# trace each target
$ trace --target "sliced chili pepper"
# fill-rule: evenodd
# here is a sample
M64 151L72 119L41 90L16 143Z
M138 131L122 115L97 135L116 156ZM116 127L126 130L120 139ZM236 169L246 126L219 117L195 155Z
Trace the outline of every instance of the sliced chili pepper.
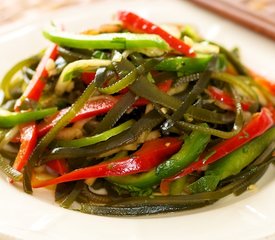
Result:
M58 54L57 45L55 44L51 44L46 51L38 66L34 75L32 79L25 90L22 96L16 101L15 106L15 110L21 109L20 108L23 102L26 98L31 100L38 101L40 97L45 86L45 80L48 76L48 72L46 68L49 59L55 60L57 58Z
M118 100L121 96L112 97L110 96L104 96L103 98L99 98L95 100L89 100L84 106L79 113L77 113L75 117L70 121L72 122L76 122L83 119L91 117L105 114L116 104ZM68 110L68 108L65 108L53 116L48 118L47 120L39 124L38 125L38 136L41 137L45 135L55 124ZM172 80L167 80L158 84L157 85L159 89L165 92L169 90L170 89L172 84ZM133 104L133 107L136 107L143 106L149 103L148 99L140 98ZM16 141L16 139L13 140Z
M235 111L236 107L235 106L235 102L234 100L227 92L213 86L209 86L207 90L207 92L210 96L213 99L222 103L228 110ZM248 102L243 102L245 101L241 102L242 109L247 112L250 108L252 104Z
M163 189L167 189L167 185L171 182L177 179L196 171L200 170L204 167L218 160L239 148L248 142L257 137L261 135L274 125L274 121L270 112L267 108L263 108L260 113L255 114L247 125L242 129L240 133L233 137L224 141L219 144L215 146L209 151L201 156L198 161L194 162L184 169L178 174L173 177L162 180L161 187Z
M36 145L37 139L37 128L35 122L31 122L23 125L20 129L20 141L21 143L20 148L13 165L13 168L19 171L21 171L26 164L28 160Z
M71 122L75 122L83 119L99 115L107 113L114 105L117 101L114 97L109 97L105 97L91 100L87 101L84 106L76 115L71 121ZM65 115L69 108L64 108L55 115L49 118L48 120L38 124L38 136L40 137L45 135L56 123L61 117Z
M94 80L95 76L95 72L83 72L81 75L81 79L84 83L88 85L89 84Z
M120 11L119 13L118 11L118 19L123 22L124 27L130 30L130 31L146 33L152 34L156 34L158 35L170 45L170 47L187 56L191 57L195 57L195 52L186 44L181 40L172 36L172 35L165 31L161 28L155 24L131 12L124 11Z
M121 158L111 162L104 162L93 166L75 170L69 173L54 179L49 180L38 183L36 183L33 187L37 188L60 183L95 177L122 176L143 172L147 171L153 168L168 158L180 149L182 141L177 138L167 137L154 140L152 140L144 143L140 150L136 151L133 155Z
M63 175L69 172L68 166L65 160L66 159L55 159L57 160L53 160L46 163L47 167L48 167L60 175Z

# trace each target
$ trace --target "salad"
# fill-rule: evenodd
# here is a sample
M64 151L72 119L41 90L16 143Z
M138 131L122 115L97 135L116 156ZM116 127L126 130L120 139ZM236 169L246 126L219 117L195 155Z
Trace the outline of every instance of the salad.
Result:
M1 82L0 147L0 168L12 184L22 184L25 193L32 193L34 189L46 187L54 191L56 201L60 206L85 213L110 216L136 216L181 211L202 207L211 204L230 194L239 195L248 189L252 189L274 160L275 138L275 86L243 65L238 48L229 50L218 44L204 39L190 25L157 25L131 12L123 11L117 13L117 21L78 33L69 32L53 24L44 29L43 34L50 42L46 49L18 63L7 72Z

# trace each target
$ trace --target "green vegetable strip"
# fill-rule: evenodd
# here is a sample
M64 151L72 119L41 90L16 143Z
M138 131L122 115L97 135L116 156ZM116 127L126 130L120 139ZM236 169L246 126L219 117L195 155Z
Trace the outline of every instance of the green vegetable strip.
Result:
M207 65L212 58L212 56L210 55L207 55L203 56L198 56L194 58L182 57L165 58L162 62L155 66L154 70L165 71L174 71L183 73L184 75L188 75L200 72L202 72L206 69Z
M66 113L54 126L40 141L34 151L29 161L29 163L33 166L40 163L41 161L40 157L47 147L52 141L60 130L67 125L76 114L84 105L87 100L96 92L96 88L95 86L97 81L101 81L103 82L105 75L105 69L100 68L97 71L95 82L93 82L89 85L88 86L83 93L78 99L70 108Z
M117 135L122 132L125 131L131 127L135 121L134 120L130 120L118 126L106 131L96 135L90 137L86 137L78 139L68 141L64 140L61 140L56 142L57 146L68 147L82 147L91 145L96 144L96 143L105 141L114 136Z
M203 152L207 144L209 143L210 139L210 135L208 134L197 131L193 131L185 140L183 145L181 149L175 154L167 160L159 165L156 170L156 174L161 178L167 178L174 175L184 168L185 167L197 159L199 155ZM203 124L206 126L203 126L207 128L207 124Z
M0 110L0 127L5 128L9 128L17 125L20 124L36 120L42 119L57 112L57 108L46 108L48 109L43 109L39 110L24 112L11 112L1 109Z
M126 93L115 105L105 116L102 121L98 124L93 134L98 134L108 130L114 126L115 124L121 117L132 105L135 101L136 99L136 95L129 91L129 92Z
M219 176L220 180L224 179L230 175L234 175L238 173L245 167L249 164L264 151L275 138L275 128L272 128L265 133L254 140L248 143L222 159L211 165L207 171L206 170L206 175L211 174Z
M181 102L180 100L163 92L157 88L155 84L151 83L145 76L140 76L131 86L130 88L136 95L147 99L153 103L157 103L165 107L175 110L180 106ZM144 88L145 89L147 90L145 92Z
M40 53L23 60L19 62L15 65L6 73L1 82L0 87L4 91L6 100L7 99L11 99L10 88L9 89L10 83L10 82L15 74L26 66L30 66L36 63L38 63L42 56L42 54Z
M275 128L273 127L262 135L253 140L242 147L236 150L230 154L211 165L210 165L209 169L205 172L205 177L203 177L198 180L190 185L189 187L192 192L213 191L216 187L219 181L224 179L229 176L238 174L242 169L248 165L254 160L269 146L270 142L274 141L275 137Z
M1 136L0 149L1 149L7 144L18 134L19 130L19 126L17 125L12 128L8 130L6 128L6 131L1 130ZM2 138L3 134L5 134L4 137L5 138Z
M244 82L242 78L242 81L238 76L234 76L227 73L215 72L217 73L213 73L211 77L212 79L229 83L231 85L232 85L236 86L240 88L253 99L258 102L258 98L257 94L253 90L248 82Z
M211 204L220 199L232 193L235 188L243 181L239 180L220 189L213 192L208 192L200 193L189 195L165 196L143 197L132 197L124 198L120 200L113 201L109 204L101 205L93 203L87 203L81 204L81 208L75 210L85 213L108 216L131 216L148 215L169 212L184 211L182 210L192 209L204 206Z
M137 140L137 139L143 132L148 131L160 124L164 119L157 112L153 110L139 119L129 130L121 133L111 138L104 142L95 145L91 147L87 146L82 148L67 148L65 147L52 149L51 153L47 155L41 163L45 163L47 161L52 159L67 158L76 158L87 157L92 158L100 154L118 147L128 144L132 143Z
M211 72L210 71L214 70L216 65L217 59L217 57L213 57L209 63L208 64L207 68L202 74L199 79L196 83L192 90L189 92L186 98L179 108L173 114L171 118L172 122L181 119L189 107L190 106L194 103L198 96L199 95L203 92L206 86L207 86L210 79ZM165 125L169 125L169 123L164 123L163 126L164 129L165 127Z
M67 62L72 62L83 59L89 59L91 58L91 54L86 54L75 52L65 48L59 46L58 49L58 51L59 55L63 57L66 61Z
M152 67L158 63L160 61L157 59L150 59L143 64L138 66L139 67L135 68L131 71L124 77L110 86L104 87L98 89L101 93L108 94L112 94L117 92L123 89L134 82L141 74L145 74L152 69Z
M149 82L147 78L143 75L142 75L132 84L129 86L130 90L136 94L138 96L143 97L151 101L152 102L158 103L162 105L172 109L175 110L180 106L181 102L180 100L166 94L159 90L153 83ZM117 62L113 62L114 67L120 76L124 76L125 72L130 72L134 71L135 67L131 62L126 59L122 57L121 56L121 61ZM141 66L143 66L143 64L136 68L138 69ZM144 71L140 73L145 73Z
M235 90L232 87L232 91L234 95L236 103L236 115L234 125L231 132L227 132L212 128L208 128L194 124L189 123L182 121L180 121L176 122L175 126L182 128L185 128L191 130L195 130L206 133L211 134L211 135L226 139L226 138L230 138L234 136L239 133L242 128L243 124L242 108L241 107L240 99Z
M90 59L88 60L80 60L70 63L65 67L60 76L57 82L55 89L55 91L57 95L61 95L66 91L70 91L72 87L71 88L72 81L71 83L72 78L78 75L82 72L92 72L94 71L100 67L106 67L110 65L111 61L110 60Z
M216 45L220 48L221 53L224 54L229 61L237 71L240 75L244 75L249 76L248 72L247 71L247 70L237 58L234 54L233 55L231 51L230 53L227 49L220 45L215 43L212 43Z
M132 175L117 177L108 177L107 179L121 187L131 190L131 187L142 188L146 188L151 187L160 183L161 179L169 177L175 174L192 162L196 160L200 154L205 148L210 139L210 134L201 133L196 131L193 131L190 136L188 136L179 152L174 155L166 161L158 166L157 168L145 173L143 173L136 175Z
M168 44L160 37L158 35L150 34L145 34L123 33L108 33L95 35L91 35L77 34L61 31L56 28L52 26L48 26L43 32L44 37L57 44L63 46L81 49L126 49L149 48L158 48L164 50L168 50L169 48Z
M81 181L77 181L73 189L63 200L60 204L61 207L68 208L71 206L82 190L85 186L86 185L84 181L80 180Z
M23 175L18 171L11 167L9 161L6 159L1 155L0 156L0 168L3 173L8 177L14 181L20 181L22 179Z
M191 118L191 119L195 119L210 123L225 124L226 124L230 123L234 121L235 117L233 113L219 113L202 108L193 106L190 106L184 116L188 119Z

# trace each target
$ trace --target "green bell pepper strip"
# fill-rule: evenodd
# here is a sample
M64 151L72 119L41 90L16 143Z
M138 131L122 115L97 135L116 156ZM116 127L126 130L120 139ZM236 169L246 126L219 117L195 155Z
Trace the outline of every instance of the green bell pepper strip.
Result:
M201 55L198 55L194 58L182 57L164 58L162 62L157 65L156 65L154 69L160 71L172 71L180 73L178 74L182 74L185 76L193 74L202 72L206 70L207 66L213 57L212 55L205 55L199 54ZM218 55L217 67L221 72L225 67L225 60L223 55Z
M66 91L70 91L70 90L72 86L72 81L71 83L72 78L78 75L83 72L93 72L100 67L106 67L110 65L111 61L110 60L92 59L85 59L76 61L70 63L65 67L60 76L56 84L55 91L56 95L61 95Z
M2 109L0 109L0 127L5 128L9 128L17 125L20 124L28 122L42 119L47 116L50 115L55 114L53 113L57 112L57 108L46 108L48 109L34 110L36 111L18 112L12 112Z
M146 131L150 131L157 126L163 121L163 117L160 116L157 111L153 110L143 116L135 123L133 125L128 131L123 132L111 138L104 142L99 143L93 146L89 146L81 148L76 148L60 147L52 149L50 153L42 159L42 164L50 160L64 158L80 158L90 156L88 157L92 159L100 154L121 146L132 143L137 140L142 133Z
M106 179L110 181L115 184L124 188L129 187L129 190L132 186L139 188L146 188L151 187L159 183L162 179L167 177L172 176L188 165L192 162L196 160L201 153L205 148L210 139L210 135L202 133L195 131L193 131L190 136L188 136L181 148L177 153L151 171L137 175L133 175L117 177L109 177Z
M22 173L21 173L15 169L11 167L8 160L6 159L1 155L0 156L0 168L3 173L12 180L15 181L19 181L21 180L23 176Z
M275 128L273 127L263 134L240 148L211 165L205 173L205 176L190 185L189 184L189 188L192 192L196 192L211 191L215 190L219 182L229 176L238 174L241 170L247 166L253 161L269 146L270 142L274 141L275 137Z
M44 37L53 42L61 46L69 47L73 48L82 49L126 49L149 48L158 48L164 50L169 50L169 46L162 38L157 35L153 34L145 34L123 33L107 33L95 35L88 35L72 33L62 31L58 29L53 26L49 25L43 31Z
M85 137L83 138L66 141L67 140L60 140L56 142L57 147L58 146L67 147L82 147L91 145L96 144L96 143L105 141L114 136L124 131L125 131L131 127L135 121L134 120L130 120L128 121L123 123L111 129L96 135L89 137Z
M30 66L34 64L39 62L43 54L44 53L40 53L23 60L19 62L10 69L4 76L1 82L0 87L4 91L6 100L7 99L11 99L10 88L9 89L10 83L10 82L15 74L26 66Z
M162 178L166 178L174 175L180 171L182 169L187 166L191 163L198 158L198 157L204 150L207 144L209 143L211 135L197 131L193 131L185 140L183 145L181 149L175 154L167 160L159 165L156 170L156 174ZM206 126L207 128L207 124L203 124Z
M168 185L172 181L187 175L195 171L201 171L201 169L214 162L224 157L255 138L261 135L274 125L274 121L269 110L265 108L263 108L260 113L255 114L252 118L243 128L239 134L220 143L211 148L210 150L200 156L199 160L191 164L185 168L178 174L170 178L163 180L161 184L164 185ZM167 188L166 186L162 188Z

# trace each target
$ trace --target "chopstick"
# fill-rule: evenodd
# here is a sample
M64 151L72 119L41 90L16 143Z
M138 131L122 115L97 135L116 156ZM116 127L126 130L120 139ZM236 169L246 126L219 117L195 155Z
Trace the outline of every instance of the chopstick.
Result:
M261 1L249 0L244 1L244 0L191 0L191 2L201 7L214 12L233 21L243 25L253 31L263 34L271 39L275 40L275 0L265 0Z

